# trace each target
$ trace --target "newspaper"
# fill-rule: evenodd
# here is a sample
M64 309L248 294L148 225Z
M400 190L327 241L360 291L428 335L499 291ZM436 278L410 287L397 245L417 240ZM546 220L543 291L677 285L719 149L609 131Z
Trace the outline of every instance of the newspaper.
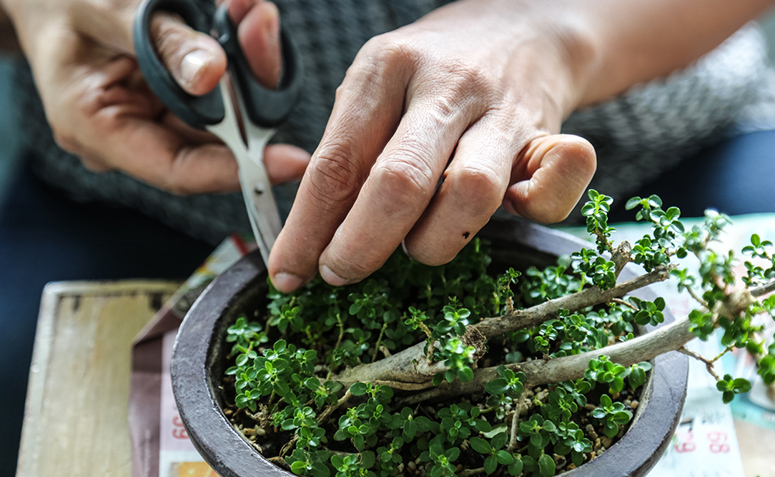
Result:
M217 475L203 460L190 441L177 410L172 391L170 364L173 346L178 327L189 308L210 282L255 247L236 235L224 241L192 275L168 301L136 338L133 348L129 419L132 448L132 477L201 477Z

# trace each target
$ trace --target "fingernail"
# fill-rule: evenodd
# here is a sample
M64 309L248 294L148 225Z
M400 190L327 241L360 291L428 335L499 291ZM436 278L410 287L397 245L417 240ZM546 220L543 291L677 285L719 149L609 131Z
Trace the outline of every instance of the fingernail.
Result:
M289 293L296 290L304 283L303 279L295 275L289 273L283 272L279 272L272 277L272 284L280 291L284 293Z
M321 276L325 281L331 285L336 286L342 286L350 284L353 281L344 278L333 272L327 265L320 266L320 272Z
M191 86L194 82L206 63L210 61L213 55L209 52L202 49L198 49L186 54L181 61L180 69L181 79L184 83L185 86Z

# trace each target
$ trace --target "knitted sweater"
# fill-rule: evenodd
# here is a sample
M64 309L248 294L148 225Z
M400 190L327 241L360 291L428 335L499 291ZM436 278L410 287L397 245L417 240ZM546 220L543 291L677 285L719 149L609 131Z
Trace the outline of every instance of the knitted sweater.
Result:
M676 164L682 158L719 138L723 132L748 105L756 103L767 72L765 41L755 28L747 27L691 66L664 79L635 87L617 99L573 113L563 125L563 132L580 135L591 141L598 153L598 171L591 186L617 199ZM284 28L293 36L305 67L304 87L298 105L285 125L278 130L273 142L292 143L313 152L320 139L333 104L335 90L361 46L371 37L409 23L446 2L442 0L277 0ZM197 238L216 243L230 232L251 230L240 194L203 194L185 197L175 196L135 180L119 172L93 173L84 168L78 159L57 147L47 124L28 69L20 68L16 79L24 101L26 148L33 158L35 170L43 179L64 190L75 200L104 202L135 208ZM289 212L296 184L277 186L275 191L283 217Z

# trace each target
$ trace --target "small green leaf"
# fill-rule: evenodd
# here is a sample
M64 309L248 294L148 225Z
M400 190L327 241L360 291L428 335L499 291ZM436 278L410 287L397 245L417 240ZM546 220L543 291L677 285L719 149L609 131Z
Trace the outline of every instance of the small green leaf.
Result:
M498 450L495 455L498 462L503 465L511 465L514 461L514 457L508 452L504 450Z
M553 458L547 454L543 454L538 460L539 473L541 477L553 477L555 473L556 464Z
M478 437L472 437L469 442L474 450L479 453L488 455L492 452L492 448L489 443L483 439Z
M485 471L488 475L491 474L497 470L498 463L496 458L494 456L490 456L485 459L484 466Z
M350 391L352 395L356 396L360 396L365 395L368 390L368 386L364 383L356 382L350 387Z

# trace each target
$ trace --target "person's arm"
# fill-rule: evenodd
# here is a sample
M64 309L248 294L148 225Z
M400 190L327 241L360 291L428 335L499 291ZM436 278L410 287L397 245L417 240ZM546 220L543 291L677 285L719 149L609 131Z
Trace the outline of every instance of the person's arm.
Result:
M586 188L596 168L595 150L582 138L559 135L562 120L576 108L612 97L638 82L647 81L689 64L769 6L770 0L462 0L436 10L413 24L372 39L361 49L339 89L326 132L307 169L286 225L274 246L268 266L275 287L290 292L320 273L330 284L341 285L360 281L378 268L399 245L420 262L437 265L451 260L502 204L506 210L544 223L565 219Z
M772 0L632 0L625 2L613 0L583 0L576 3L584 16L579 20L589 25L594 35L597 63L593 69L581 100L581 105L592 104L621 93L633 85L666 75L688 65L717 46L748 21L753 20L774 4Z
M0 0L15 25L24 52L29 60L48 120L60 146L78 155L87 167L99 171L118 169L156 186L178 193L238 191L237 166L230 151L209 134L191 129L169 113L145 84L133 55L132 26L139 0L111 0L100 2L85 0ZM226 55L215 40L208 35L192 31L170 14L158 14L152 21L152 34L160 57L183 88L193 94L202 94L216 87L226 68ZM248 57L255 69L259 80L270 86L276 81L280 62L278 33L279 19L276 5L264 0L232 0L230 11L239 25L240 41L251 46ZM309 154L294 146L278 145L267 148L265 157L270 175L276 183L301 176Z

